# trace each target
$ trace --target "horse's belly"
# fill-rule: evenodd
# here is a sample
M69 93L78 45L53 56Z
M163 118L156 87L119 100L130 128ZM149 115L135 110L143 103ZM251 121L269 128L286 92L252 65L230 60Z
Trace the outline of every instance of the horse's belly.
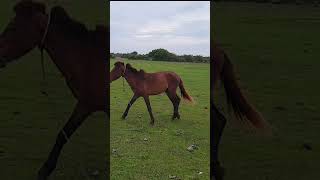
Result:
M153 91L147 94L153 95L157 95L161 94L165 92L165 90L163 91Z
M148 85L147 89L146 87L146 92L147 90L148 94L153 95L157 95L163 93L167 90L168 87L166 83L165 84L163 83L164 84L159 83L155 83L151 85Z

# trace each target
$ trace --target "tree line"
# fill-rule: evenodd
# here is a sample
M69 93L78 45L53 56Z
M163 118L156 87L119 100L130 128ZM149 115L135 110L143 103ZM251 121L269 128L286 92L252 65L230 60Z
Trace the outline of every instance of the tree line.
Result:
M180 62L184 62L203 63L209 63L210 61L210 57L206 57L199 55L177 55L168 51L168 50L160 48L161 49L156 49L146 54L139 54L139 53L135 51L130 53L110 53L110 58L121 57L121 58L125 58L133 60L142 60L159 61L163 61Z

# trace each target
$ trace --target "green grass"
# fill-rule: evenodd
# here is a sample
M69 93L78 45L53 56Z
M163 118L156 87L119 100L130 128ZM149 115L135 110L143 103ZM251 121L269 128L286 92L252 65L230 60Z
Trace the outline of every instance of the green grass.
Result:
M46 67L49 99L44 96L40 93L41 74L40 57L38 49L36 49L0 71L0 113L1 117L0 124L0 179L6 180L13 179L35 179L38 170L46 159L55 141L56 135L68 118L75 104L75 100L67 87L61 74L47 56L45 61ZM51 179L68 180L77 179L106 179L107 157L107 127L104 113L97 113L90 117L78 130L71 139L65 146L59 159L56 171L53 172ZM98 23L107 24L106 11L107 3L103 1L90 1L90 8L93 11L88 11L88 1L68 1L69 3L63 4L71 16L92 28ZM2 32L9 20L13 15L12 7L16 1L1 1L0 22L1 22L0 29ZM96 170L100 171L98 177L92 177L92 172Z
M117 152L111 153L111 179L118 180L137 179L142 180L169 179L169 175L180 177L182 179L209 179L209 161L210 157L209 124L209 116L210 112L209 101L209 64L177 63L135 60L129 61L137 70L141 68L148 72L165 71L174 71L182 78L186 89L197 103L194 106L182 101L180 105L180 109L181 119L173 121L171 119L173 108L169 98L165 95L149 96L155 119L155 127L149 125L150 118L145 104L143 98L139 98L130 110L126 120L122 120L121 116L133 94L126 81L123 88L122 79L119 79L111 84L111 107L110 105L111 113L111 152L113 148ZM192 144L199 145L199 149L192 152L187 151L187 147ZM113 68L114 60L111 60L110 68ZM144 141L145 137L149 141ZM199 171L204 173L199 175ZM181 92L177 91L179 96Z
M320 12L319 8L306 5L278 5L247 3L215 3L213 20L214 36L215 41L221 43L234 64L241 80L241 85L246 91L250 99L257 107L276 130L274 138L263 138L258 136L246 134L229 124L224 133L220 152L221 161L227 169L226 179L230 180L235 179L259 180L266 179L278 180L289 179L299 180L310 179L319 179L318 164L320 160L319 150L320 146L319 140L320 118L319 112L320 106L320 89L319 80L320 56L319 52ZM218 99L220 107L226 107L222 91ZM305 142L313 147L311 151L306 150L302 147Z

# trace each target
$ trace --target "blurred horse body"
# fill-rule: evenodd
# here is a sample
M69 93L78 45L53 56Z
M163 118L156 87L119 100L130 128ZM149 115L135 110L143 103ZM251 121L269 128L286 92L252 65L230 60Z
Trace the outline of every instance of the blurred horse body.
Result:
M213 70L213 73L211 73L212 84L211 89L211 102L212 112L211 133L213 134L212 145L211 149L212 153L211 159L212 175L218 180L222 180L224 175L224 170L220 164L218 158L218 151L221 138L224 128L226 124L226 119L222 113L218 110L215 104L214 94L214 90L220 80L222 84L223 83L229 108L233 110L236 119L251 127L258 129L268 134L271 132L268 122L264 120L261 114L256 110L254 106L250 104L246 97L244 95L238 83L234 70L234 68L230 60L224 51L219 47L215 44L213 44L212 49L212 55L211 70Z
M0 59L2 68L8 63L19 58L33 49L37 47L45 50L65 78L66 82L77 102L71 115L68 121L57 136L55 144L51 151L47 160L38 172L38 180L45 180L52 172L56 166L58 158L64 145L76 130L91 113L98 111L105 111L109 117L107 109L109 100L109 88L108 84L109 78L109 72L107 71L108 63L107 59L109 30L105 26L101 25L97 26L95 31L88 30L83 24L72 19L62 7L58 6L52 8L50 14L46 14L46 5L29 0L23 0L15 5L14 10L16 15L7 26L0 37Z

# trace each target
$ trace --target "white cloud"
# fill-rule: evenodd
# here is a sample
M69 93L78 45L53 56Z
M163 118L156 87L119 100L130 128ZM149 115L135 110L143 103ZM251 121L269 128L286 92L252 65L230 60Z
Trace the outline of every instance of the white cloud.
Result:
M209 56L210 52L210 12L209 1L205 2L187 2L178 1L172 2L168 1L164 2L145 2L111 2L111 52L128 52L137 51L140 53L146 53L156 48L164 48L177 54L197 54Z
M175 32L176 30L179 26L179 24L175 23L166 23L160 22L154 23L155 22L147 24L141 26L144 26L140 28L135 31L139 34L151 34L149 33L156 34L162 34Z
M149 34L144 34L146 35L135 35L136 38L151 38L153 36Z

